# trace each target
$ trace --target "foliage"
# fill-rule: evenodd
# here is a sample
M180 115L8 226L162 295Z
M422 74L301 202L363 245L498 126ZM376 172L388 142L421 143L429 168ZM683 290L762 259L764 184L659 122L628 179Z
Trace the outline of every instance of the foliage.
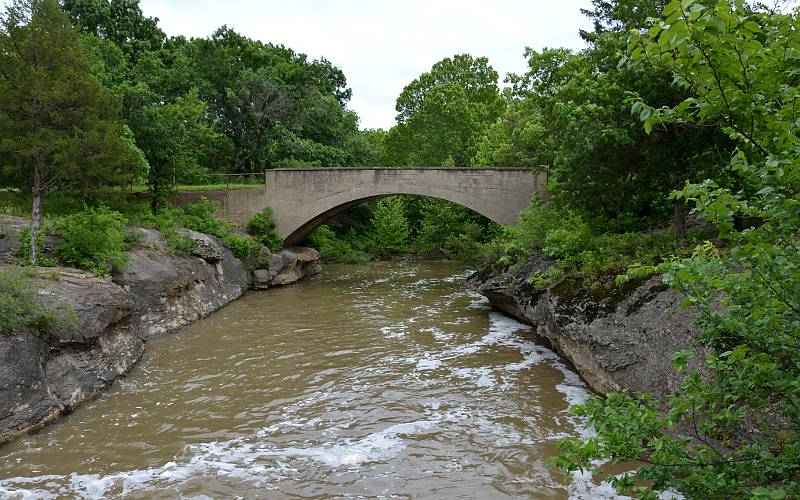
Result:
M715 179L688 185L676 195L696 204L698 213L717 223L725 246L699 245L691 257L672 261L664 281L687 297L685 303L698 309L697 323L704 330L697 343L709 351L704 363L711 376L703 376L686 364L692 352L676 353L672 360L684 377L680 392L668 402L667 413L661 414L650 399L623 394L592 401L578 409L598 429L598 436L587 440L568 440L561 446L565 454L557 463L566 470L589 469L592 460L641 461L636 471L611 479L618 489L655 499L655 493L671 489L692 497L727 497L782 498L800 496L800 365L796 354L800 336L800 207L798 203L800 147L796 131L797 62L800 58L799 13L778 14L722 0L712 5L688 0L670 2L648 33L633 38L630 47L631 63L670 69L677 85L690 90L693 95L671 107L652 106L642 99L635 103L647 129L654 130L675 122L722 128L739 146L728 165L736 180L726 185ZM739 231L734 224L735 216L756 217L760 224Z
M361 250L353 248L352 238L341 238L334 233L327 225L322 225L315 230L309 237L308 241L310 245L319 250L323 260L327 262L354 263L365 263L371 260L372 256Z
M596 32L583 34L591 46L578 54L565 49L525 50L529 70L522 75L510 74L506 80L512 87L506 96L510 104L504 115L486 131L478 146L475 161L477 165L520 166L548 170L550 181L548 188L554 199L580 212L590 226L622 232L645 229L666 221L677 207L667 195L687 181L723 176L719 159L730 152L732 146L728 138L716 128L695 127L676 122L651 134L645 133L627 101L636 93L652 103L671 106L688 96L686 90L672 86L670 75L665 70L617 64L628 37L617 27L642 28L644 21L641 12L660 12L659 3L636 0L620 0L611 2L594 2L595 10L587 12L597 23Z
M499 226L473 211L459 205L439 199L429 198L418 198L419 202L417 211L411 219L415 235L413 244L418 252L439 252L450 258L474 264L480 260L483 244L495 237L499 230ZM406 201L408 206L416 208L412 198Z
M195 90L166 104L156 103L145 106L130 118L137 141L148 160L150 166L147 179L154 211L160 210L174 191L174 186L177 178L185 178L203 170L199 166L199 158L202 152L199 145L214 140L214 134L204 122L206 107L205 103L199 99Z
M255 215L248 223L246 227L247 232L256 240L273 252L277 252L281 250L282 246L282 240L278 232L273 217L271 207L267 207Z
M402 198L394 196L385 198L380 200L376 203L371 222L374 228L374 239L379 246L379 253L404 253L411 232L411 228L406 217L404 203Z
M657 230L645 233L625 233L603 232L599 234L584 221L579 212L565 208L555 203L545 203L535 197L528 208L520 216L516 226L503 232L494 241L484 245L482 254L492 256L499 266L506 267L518 264L531 257L542 255L553 259L556 264L551 276L535 276L531 278L538 283L556 283L566 273L578 273L587 278L587 284L598 282L610 273L626 276L617 278L621 284L635 277L645 276L637 273L652 269L651 274L673 255L684 253L691 244L709 236L704 232L693 232L687 241L678 242L668 230Z
M499 117L505 106L497 87L497 73L488 63L487 58L475 58L468 54L460 54L435 63L431 69L407 85L397 99L397 125L387 133L384 143L387 164L395 165L441 166L450 158L456 167L461 167L469 165L475 152L476 143L485 128Z
M20 246L18 251L21 261L25 265L30 265L46 267L52 267L58 264L56 261L43 255L44 240L47 229L43 223L43 227L40 231L35 243L37 247L36 254L36 262L30 262L31 251L30 246L32 242L30 228L27 228L20 232Z
M182 225L188 229L222 238L226 237L234 231L235 227L232 223L216 218L215 215L219 209L219 203L202 196L199 201L195 203L191 203L186 205L182 219Z
M73 214L62 219L57 226L57 231L62 240L56 250L56 254L62 262L67 265L90 270L99 276L106 276L124 267L127 257L125 245L126 231L123 225L126 221L120 213L103 207L96 208L89 208L83 213Z
M4 185L17 186L34 193L30 236L34 240L38 237L42 198L56 189L70 189L72 193L96 191L99 187L127 182L142 174L146 167L119 117L118 106L110 93L105 90L91 73L78 36L56 0L16 1L9 6L0 23L0 163L2 170L0 177ZM35 245L31 245L31 260L35 261Z
M129 57L134 57L141 53L160 47L166 35L157 27L157 19L145 17L138 5L138 0L64 0L63 5L74 23L83 27L84 31L106 38L122 49Z
M201 197L199 201L186 206L181 221L185 228L214 236L220 238L225 246L229 248L237 258L244 260L256 251L262 243L246 235L237 234L235 226L231 223L217 218L215 215L219 208L218 202Z
M559 266L552 266L543 273L540 271L536 271L527 278L527 283L537 288L544 288L558 283L564 279L565 273Z
M22 333L23 330L28 329L39 334L46 334L57 328L67 328L75 325L75 317L74 312L65 308L49 308L40 302L31 286L30 282L33 276L18 268L6 267L0 271L0 334L13 335Z
M246 259L260 248L260 243L256 241L251 237L237 234L229 234L222 238L223 243L232 251L235 256L241 260L245 260Z

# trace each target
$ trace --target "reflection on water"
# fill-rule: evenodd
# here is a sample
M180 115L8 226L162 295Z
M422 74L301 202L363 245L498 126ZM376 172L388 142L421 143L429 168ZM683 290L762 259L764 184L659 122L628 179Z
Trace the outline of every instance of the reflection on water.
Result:
M526 496L544 498L611 496L606 487L595 487L586 477L575 476L568 486L545 462L560 438L581 433L581 423L565 411L570 403L585 399L589 393L578 377L552 352L535 339L529 327L491 310L483 298L464 289L464 271L449 263L392 262L358 266L328 266L320 277L286 288L251 293L211 317L151 345L142 363L107 393L41 433L0 449L0 498L121 497L131 498L217 497L278 498L341 496L371 496L493 498Z

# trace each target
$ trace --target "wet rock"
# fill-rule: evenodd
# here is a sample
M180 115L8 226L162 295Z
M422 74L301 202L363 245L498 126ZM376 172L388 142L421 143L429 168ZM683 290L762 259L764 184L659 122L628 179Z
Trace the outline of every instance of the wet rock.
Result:
M269 269L258 269L253 272L252 289L265 289L270 287L287 285L309 276L319 273L321 269L320 253L314 249L303 247L294 247L290 249L285 249L278 253L270 256Z
M0 443L8 442L16 437L40 429L64 412L64 407L58 399L50 393L44 370L44 362L46 354L46 344L41 337L25 330L14 335L0 335Z
M680 295L664 286L657 276L621 287L615 286L610 279L599 286L587 288L579 277L569 277L557 285L537 289L526 281L534 270L541 270L545 264L540 258L534 260L515 273L499 273L483 270L468 278L468 285L488 298L494 306L523 321L536 326L538 334L547 340L560 355L569 360L591 388L601 394L623 390L649 392L662 401L679 388L681 379L672 368L671 354L688 347L692 337L700 332L692 325L695 311L682 308Z
M110 385L116 377L127 372L141 357L144 348L142 338L131 327L128 320L133 309L133 302L128 293L116 284L83 271L67 268L33 268L39 275L31 278L31 285L38 290L37 299L48 306L60 319L61 327L44 335L25 330L12 335L0 335L0 443L8 441L19 435L39 429L54 419L92 397ZM4 267L0 272L8 272Z

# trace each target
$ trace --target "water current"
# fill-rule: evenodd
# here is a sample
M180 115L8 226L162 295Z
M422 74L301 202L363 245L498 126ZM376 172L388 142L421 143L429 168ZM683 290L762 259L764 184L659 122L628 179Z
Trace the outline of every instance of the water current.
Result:
M355 266L327 266L320 276L289 287L250 293L208 318L163 339L151 342L141 363L103 395L40 433L0 448L0 498L325 498L329 497L414 498L610 498L609 487L595 485L588 476L563 477L544 460L555 453L558 439L586 432L581 421L567 412L568 406L590 395L582 381L562 360L537 339L529 327L491 309L485 299L465 288L466 271L454 264L438 262L394 262Z

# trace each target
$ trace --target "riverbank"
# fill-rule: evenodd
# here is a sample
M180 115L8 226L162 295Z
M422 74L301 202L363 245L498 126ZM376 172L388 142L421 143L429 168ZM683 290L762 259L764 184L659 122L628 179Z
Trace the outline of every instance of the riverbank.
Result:
M652 276L617 286L611 278L589 287L580 276L572 275L556 284L544 287L535 287L533 276L545 274L554 263L548 259L537 255L514 270L495 271L488 267L476 272L467 280L469 287L485 296L493 306L525 323L533 325L540 336L548 341L554 350L571 363L594 392L604 395L618 391L648 392L663 402L680 387L681 379L672 367L672 354L687 348L699 331L693 324L694 310L680 307L684 298L663 284L659 276Z
M364 496L457 497L467 490L472 498L599 498L609 488L595 485L589 476L567 480L547 463L560 439L582 433L583 420L568 413L568 406L589 396L588 388L560 357L536 340L531 328L491 309L486 300L463 286L469 272L457 262L399 260L358 265L326 265L324 271L311 279L265 292L250 292L214 314L148 345L149 351L133 371L96 400L50 428L0 448L0 497L73 498L159 497L270 498Z
M74 312L73 321L42 334L25 328L13 335L0 334L0 444L38 430L96 396L137 363L147 347L147 341L167 334L208 315L238 298L249 288L261 289L293 283L320 270L319 253L310 248L294 248L254 261L242 262L216 238L189 230L181 230L194 242L190 253L171 252L165 238L155 229L130 228L136 242L128 253L128 265L109 279L100 278L89 272L65 267L27 267L24 279L29 280L38 300L54 310ZM26 219L2 216L3 236L0 240L0 260L10 262L20 247L20 234L29 223ZM45 240L45 252L59 244L57 238L49 237ZM0 272L11 272L11 265L0 263Z

